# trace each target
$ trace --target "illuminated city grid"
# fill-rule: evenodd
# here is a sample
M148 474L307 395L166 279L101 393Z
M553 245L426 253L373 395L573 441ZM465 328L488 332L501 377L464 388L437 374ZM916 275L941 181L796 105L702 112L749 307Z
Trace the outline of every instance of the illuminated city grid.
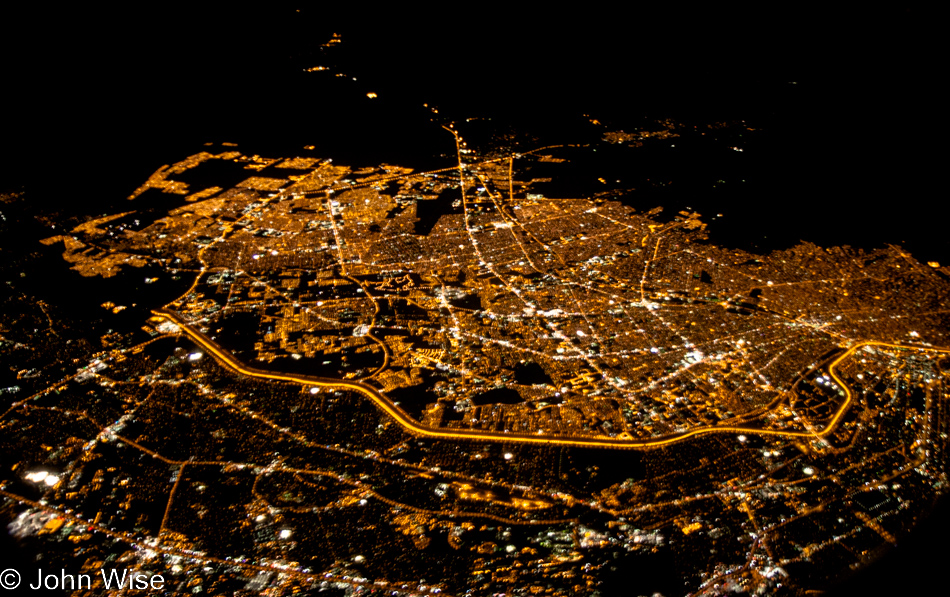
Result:
M27 508L11 526L20 534L44 537L81 570L94 570L110 552L144 570L164 572L179 592L266 591L284 595L314 587L424 595L500 594L593 595L620 555L669 552L684 572L677 589L689 595L805 587L799 569L827 579L870 559L901 535L946 482L947 267L920 263L897 246L871 251L807 244L761 256L710 244L701 214L685 211L663 220L659 211L638 212L611 195L553 199L538 188L548 181L518 176L537 163L567 163L571 147L551 146L514 154L483 156L469 149L454 125L445 127L456 148L457 164L425 173L387 164L359 169L318 156L262 157L219 145L160 169L129 197L127 210L101 216L45 239L83 276L111 278L148 265L190 285L180 297L154 310L141 338L108 340L74 373L15 402L0 418L5 443L22 442L31 461L51 464L14 473L44 491L42 501L23 497L8 483L0 494ZM656 131L607 133L604 141L632 145L679 136L670 120ZM234 183L202 186L183 182L189 173L213 166L232 171ZM151 221L138 221L139 202L161 200L176 205ZM101 307L116 313L128 306L109 301Z

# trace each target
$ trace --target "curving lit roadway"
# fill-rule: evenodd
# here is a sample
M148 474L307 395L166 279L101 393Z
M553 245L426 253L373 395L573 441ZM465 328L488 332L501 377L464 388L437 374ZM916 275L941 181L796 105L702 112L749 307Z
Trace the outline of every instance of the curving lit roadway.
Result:
M803 431L785 431L736 426L707 426L646 440L638 440L606 436L594 436L579 438L552 435L457 429L439 429L416 421L390 399L373 387L359 382L298 374L280 374L252 368L239 361L230 353L187 323L176 312L166 309L152 310L154 315L174 323L190 338L230 369L249 377L302 384L308 386L355 391L365 396L414 436L446 440L468 440L592 448L647 449L669 445L700 435L715 433L769 435L787 437L820 438L832 432L851 404L854 393L835 372L837 365L865 346L873 346L950 353L950 349L912 346L876 341L864 341L850 347L829 364L828 373L845 393L845 399L829 422L821 430Z

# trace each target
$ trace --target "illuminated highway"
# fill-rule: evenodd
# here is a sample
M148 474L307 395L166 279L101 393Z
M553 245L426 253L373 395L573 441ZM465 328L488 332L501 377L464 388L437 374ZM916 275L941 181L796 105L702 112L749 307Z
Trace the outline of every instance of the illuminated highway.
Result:
M295 383L319 387L355 391L365 396L395 420L407 431L415 436L449 440L466 440L567 446L589 448L648 449L672 444L692 437L713 433L751 434L793 437L821 438L832 432L853 401L854 393L835 372L835 367L864 346L876 346L950 353L950 349L911 346L875 341L860 342L850 347L829 364L828 372L845 393L845 399L829 422L821 430L805 431L783 431L736 426L716 426L702 427L649 440L634 440L621 437L597 436L586 438L570 438L540 434L506 433L487 431L438 429L419 423L375 388L358 382L295 374L277 374L253 368L241 363L230 353L182 320L179 315L168 309L153 310L155 315L178 325L186 335L209 352L220 362L236 372L250 377Z

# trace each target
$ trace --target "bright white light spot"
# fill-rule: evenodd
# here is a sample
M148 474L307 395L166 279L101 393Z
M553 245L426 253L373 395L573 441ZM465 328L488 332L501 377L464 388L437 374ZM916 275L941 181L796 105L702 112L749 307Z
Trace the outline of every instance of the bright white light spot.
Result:
M804 475L805 474L810 476L815 473L815 469L813 467L807 466L803 468Z
M310 393L312 394L316 394L320 391L318 387L311 387L310 389Z
M743 443L747 441L747 436L743 435L739 435L738 437L738 441L743 442Z
M260 515L258 515L255 519L256 522L261 522L265 520L266 516L262 514Z
M367 504L369 502L365 499L361 499L359 502L360 505L362 506Z
M356 563L362 562L365 560L364 556L360 555L358 555L354 557L354 562L358 562Z
M918 332L914 331L912 331L908 334L912 337L919 337L919 336Z
M49 475L44 479L44 483L48 486L52 487L58 483L59 479L60 478L56 475Z
M29 473L24 477L28 480L36 483L40 483L44 481L47 477L49 473L45 471L38 471L31 473Z
M260 259L260 255L258 254L254 254L253 256L252 254L252 259L256 260Z
M270 254L274 256L278 255L278 251L276 250L271 250Z
M292 532L290 529L284 529L280 531L279 536L282 539L287 539L291 536Z
M506 548L506 552L509 553L513 553L516 549L517 548L513 545L507 545Z
M577 336L581 337L585 337L586 335L583 331L579 330L576 331Z
M510 460L513 458L513 454L511 453L505 453L504 455L504 459L506 460Z
M863 374L857 374L857 379L862 380L863 380Z
M201 353L192 353L188 355L189 362L190 361L196 361L202 358L203 354Z

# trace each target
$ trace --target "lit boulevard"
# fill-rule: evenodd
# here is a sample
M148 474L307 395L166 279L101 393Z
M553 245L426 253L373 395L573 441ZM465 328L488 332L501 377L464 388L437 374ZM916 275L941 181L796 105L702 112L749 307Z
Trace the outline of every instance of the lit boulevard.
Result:
M605 448L628 448L641 449L661 446L683 440L696 435L718 432L737 434L750 433L791 437L820 438L831 432L851 404L854 392L836 375L835 368L843 361L865 346L872 346L929 351L940 353L950 353L948 349L900 345L874 341L868 341L852 346L831 362L827 368L829 374L845 393L845 398L835 413L823 428L802 432L732 426L723 426L699 428L667 437L643 441L606 437L592 437L588 439L575 439L513 433L491 433L462 430L451 432L420 424L372 386L359 383L301 375L269 373L258 369L247 367L206 337L192 329L173 313L169 311L155 311L155 315L179 325L185 334L216 357L222 363L240 374L258 378L297 383L315 387L352 390L360 393L370 399L408 431L415 435L440 439L494 441Z

